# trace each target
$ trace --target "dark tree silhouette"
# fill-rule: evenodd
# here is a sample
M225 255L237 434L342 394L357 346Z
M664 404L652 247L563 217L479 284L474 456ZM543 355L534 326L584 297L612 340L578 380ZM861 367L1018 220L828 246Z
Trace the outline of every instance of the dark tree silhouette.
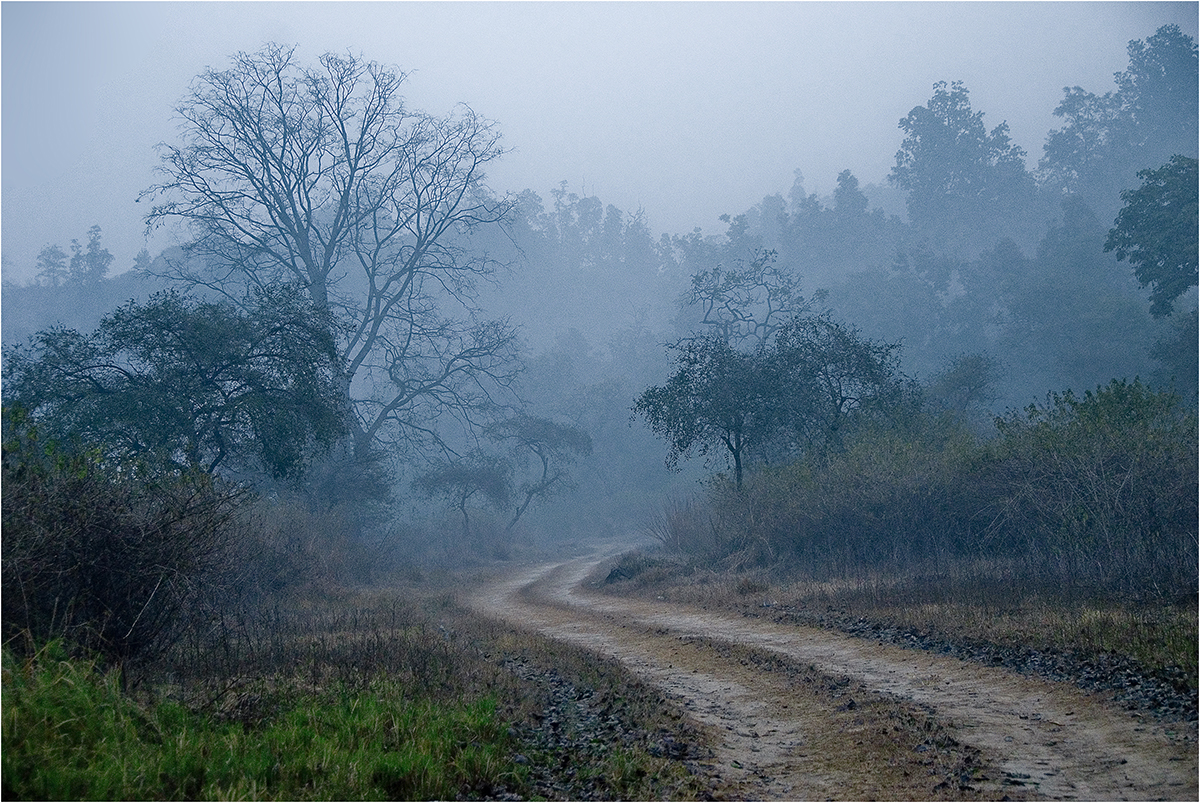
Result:
M345 431L346 403L335 380L338 356L323 315L291 287L258 291L239 308L230 303L199 302L174 292L157 294L144 305L131 302L106 316L93 334L55 328L36 334L30 345L7 351L4 369L5 403L22 407L46 434L103 446L107 459L123 463L159 463L171 470L194 467L209 473L228 468L263 470L279 478L300 472L316 447L328 443Z
M1160 317L1172 314L1174 301L1190 287L1197 285L1198 215L1198 180L1197 159L1176 155L1166 165L1154 170L1142 170L1137 176L1144 181L1138 189L1121 192L1124 205L1107 237L1104 251L1114 251L1118 259L1129 261L1142 288L1152 284L1151 314Z

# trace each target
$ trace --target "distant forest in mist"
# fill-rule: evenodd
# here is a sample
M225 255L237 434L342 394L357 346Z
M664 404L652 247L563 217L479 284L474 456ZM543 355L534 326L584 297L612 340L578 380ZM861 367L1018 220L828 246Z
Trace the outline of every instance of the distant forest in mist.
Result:
M338 443L321 458L256 447L239 463L234 437L194 450L193 458L277 494L297 492L316 506L358 505L359 529L388 527L412 549L429 549L428 528L440 526L471 539L514 523L559 539L636 530L669 496L690 494L711 470L728 470L719 448L712 463L682 460L675 474L664 469L665 444L632 411L635 399L672 373L672 345L713 329L713 298L730 301L740 288L719 283L733 275L760 277L759 290L786 289L784 311L828 315L872 342L894 345L899 371L932 407L957 415L980 437L992 432L992 418L1069 390L1079 395L1120 378L1174 391L1194 407L1198 378L1195 256L1182 287L1149 273L1139 277L1110 241L1119 214L1147 175L1198 157L1196 43L1170 25L1129 46L1129 67L1108 87L1066 88L1037 162L1010 141L1002 109L974 109L968 86L950 80L936 84L898 125L895 167L875 184L841 171L831 196L809 194L799 169L788 195L772 194L748 210L729 210L722 235L650 230L655 210L621 210L568 186L478 202L476 219L451 219L426 259L421 292L408 296L404 333L368 343L352 297L381 300L386 270L357 267L364 243L346 244L328 276L334 345L321 354L296 351L357 401L350 433L327 437L337 426L297 418L269 423L310 443ZM54 354L80 355L101 341L29 340L57 326L86 335L105 323L112 338L148 319L133 307L172 287L188 294L154 310L166 320L203 312L226 297L251 310L248 291L286 283L287 273L249 244L233 248L200 224L195 248L139 255L136 265L113 264L100 231L68 232L41 252L36 283L3 288L7 387L37 396L32 369ZM762 320L768 297L751 294L731 302L747 319ZM162 205L151 223L196 225L177 207ZM67 431L100 431L74 406ZM459 120L430 135L451 137L471 121ZM256 299L279 310L298 300ZM362 512L386 497L388 514ZM426 338L422 352L407 352L415 336ZM376 467L349 472L369 454ZM288 388L320 378L288 376ZM400 396L421 381L427 395ZM401 367L407 353L424 374ZM178 460L184 440L164 447ZM485 149L478 165L500 155ZM361 357L358 374L344 367Z

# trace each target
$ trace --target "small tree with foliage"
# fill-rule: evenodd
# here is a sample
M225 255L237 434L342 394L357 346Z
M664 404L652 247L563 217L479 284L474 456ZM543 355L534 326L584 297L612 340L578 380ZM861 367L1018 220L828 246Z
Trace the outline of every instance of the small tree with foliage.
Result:
M838 446L855 416L891 413L904 399L904 385L899 370L899 344L875 341L865 337L856 327L836 321L830 314L795 317L779 330L770 356L780 394L778 403L782 408L776 419L786 422L799 450L825 445Z
M475 451L459 459L446 459L435 462L430 469L419 475L413 482L414 488L427 497L441 499L462 515L464 544L471 540L470 511L468 505L477 495L483 498L493 507L498 510L507 506L512 494L511 465L504 457L479 451Z
M1125 190L1120 194L1124 204L1105 243L1105 251L1114 251L1118 259L1129 260L1142 287L1153 285L1150 297L1152 315L1160 317L1172 314L1174 301L1190 287L1198 284L1198 198L1200 177L1197 159L1176 155L1165 165L1157 169L1140 171L1137 176L1144 181L1137 190Z
M255 291L240 310L229 303L201 302L173 292L158 294L145 304L131 302L106 316L93 334L56 328L38 333L29 345L8 351L4 367L5 401L23 406L43 431L59 439L73 437L102 446L109 460L164 464L168 470L197 468L209 474L223 469L262 470L278 478L297 474L316 447L327 444L346 429L347 404L334 382L337 354L325 316L289 287Z
M681 340L672 347L676 369L664 385L649 388L640 395L633 408L635 413L641 415L656 434L667 439L669 446L667 464L672 467L694 451L704 457L714 449L722 450L733 464L736 487L741 488L747 452L767 442L778 424L780 394L776 375L763 347L749 353L737 350L720 334Z
M496 424L488 430L494 440L511 444L517 460L523 462L532 457L536 463L531 477L520 484L518 491L521 498L505 530L511 532L534 500L547 498L571 486L568 467L577 457L589 455L592 451L592 439L579 428L524 414L519 414Z
M113 260L113 256L101 244L101 228L96 224L89 229L86 247L81 245L75 240L70 241L72 253L68 270L68 279L73 285L93 285L103 281Z

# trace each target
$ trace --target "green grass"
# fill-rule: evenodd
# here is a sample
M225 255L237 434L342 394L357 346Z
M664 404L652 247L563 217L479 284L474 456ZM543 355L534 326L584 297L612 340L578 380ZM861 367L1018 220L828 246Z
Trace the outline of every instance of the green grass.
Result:
M463 793L501 783L519 783L520 767L509 762L510 746L492 699L454 704L409 699L400 683L375 680L363 691L295 692L286 707L253 726L200 714L167 700L142 709L122 694L116 672L101 672L93 662L69 658L54 644L29 659L19 660L6 648L3 657L3 794L6 799L437 799L452 799Z

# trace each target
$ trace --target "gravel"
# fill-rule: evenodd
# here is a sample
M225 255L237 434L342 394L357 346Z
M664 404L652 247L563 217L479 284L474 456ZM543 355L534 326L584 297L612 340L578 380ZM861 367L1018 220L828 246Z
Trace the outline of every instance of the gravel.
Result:
M620 701L572 682L554 669L519 658L507 658L503 663L506 669L541 689L548 701L542 710L532 716L534 723L513 725L508 734L521 742L523 752L513 758L528 767L530 791L533 797L554 800L611 800L620 797L601 771L614 748L640 749L656 757L683 762L690 773L695 770L687 764L710 757L710 750L688 741L685 734L662 731L653 733L632 725ZM518 800L522 798L505 790L494 790L489 799Z
M1162 722L1197 722L1198 690L1191 687L1185 672L1175 667L1149 670L1126 657L1109 653L1093 654L1006 646L967 638L952 638L930 632L891 626L834 612L819 613L766 604L776 621L803 620L805 624L816 624L854 636L905 647L949 655L991 666L1002 666L1021 673L1072 683L1088 691L1108 692L1129 710L1148 714Z

